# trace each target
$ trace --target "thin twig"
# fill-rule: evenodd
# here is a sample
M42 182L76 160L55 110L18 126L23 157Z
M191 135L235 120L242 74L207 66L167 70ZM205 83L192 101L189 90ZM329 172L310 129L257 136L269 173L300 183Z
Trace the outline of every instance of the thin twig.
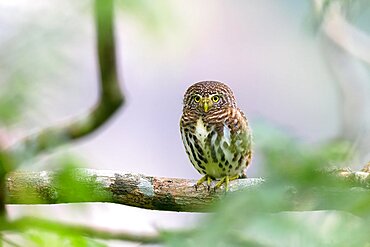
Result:
M343 6L341 6L341 1L331 1L328 5L326 9L324 9L325 4L326 0L313 0L314 6L317 12L321 15L325 10L323 21L321 26L322 30L332 41L345 50L350 54L355 57L369 64L370 64L370 36L350 23L344 16L343 10Z
M341 129L338 133L337 137L351 142L352 146L348 153L348 157L354 158L356 156L351 155L355 150L357 157L363 157L367 156L369 152L368 148L370 144L370 130L369 125L370 101L368 96L370 91L369 80L368 67L370 63L370 36L366 31L359 28L351 21L350 16L346 11L350 11L352 2L342 1L312 0L313 6L320 21L320 39L323 50L324 57L328 63L329 69L337 86L339 103L338 108ZM348 159L346 163L351 163ZM358 162L353 160L352 162Z
M22 246L9 239L4 237L2 237L1 240L11 246L17 247L21 247Z
M17 164L44 151L57 147L90 134L106 123L124 102L124 98L121 92L118 80L116 61L115 57L114 24L114 11L113 0L95 0L96 31L97 35L97 52L99 62L100 82L100 96L99 101L87 115L71 119L68 123L61 126L52 126L41 131L33 135L27 137L8 149Z
M12 231L14 232L25 231L33 229L52 232L63 235L73 235L84 236L92 238L108 240L120 240L124 241L137 242L145 244L152 244L162 242L164 241L160 235L136 234L129 232L122 231L116 232L111 230L101 229L80 225L69 224L56 221L49 220L36 218L32 217L24 217L19 219L2 223L0 227L0 230Z
M6 217L6 210L5 206L6 194L6 175L9 170L9 166L8 168L9 162L9 157L7 153L0 147L0 219ZM1 243L0 245L1 247Z

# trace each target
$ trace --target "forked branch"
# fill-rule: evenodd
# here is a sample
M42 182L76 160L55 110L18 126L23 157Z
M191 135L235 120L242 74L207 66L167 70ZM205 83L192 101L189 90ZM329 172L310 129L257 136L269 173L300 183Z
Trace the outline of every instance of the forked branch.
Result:
M23 160L37 155L42 152L83 137L92 133L104 124L117 110L124 102L124 97L120 89L117 70L116 57L116 52L114 36L114 11L113 0L95 0L95 7L96 30L97 42L97 52L99 67L100 95L99 100L95 106L85 115L72 119L66 124L59 126L52 126L41 131L33 135L27 137L11 147L8 151L18 164Z

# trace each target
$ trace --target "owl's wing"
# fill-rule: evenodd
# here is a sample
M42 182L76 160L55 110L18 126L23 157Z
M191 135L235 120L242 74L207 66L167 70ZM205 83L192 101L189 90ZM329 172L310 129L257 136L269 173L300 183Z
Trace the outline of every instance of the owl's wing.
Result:
M250 164L252 156L252 135L251 130L249 126L248 121L246 117L243 112L238 109L233 108L233 112L234 111L231 116L233 116L229 121L228 125L231 127L232 137L232 143L233 147L237 153L241 153L244 159L246 159L246 167Z

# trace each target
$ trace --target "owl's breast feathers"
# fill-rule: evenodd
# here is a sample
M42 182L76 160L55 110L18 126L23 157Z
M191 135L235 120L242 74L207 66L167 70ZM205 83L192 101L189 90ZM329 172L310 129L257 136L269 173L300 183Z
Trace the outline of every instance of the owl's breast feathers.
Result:
M247 120L242 112L236 108L228 107L204 116L200 116L193 112L184 111L180 123L183 140L189 156L193 164L198 171L203 174L208 174L215 178L229 174L240 174L245 166L249 165L251 154L251 135Z
M243 112L242 112L237 108L227 107L229 108L224 108L206 115L202 116L190 110L186 110L184 111L180 121L180 127L196 128L195 127L199 118L201 118L204 123L206 127L209 131L215 130L218 135L223 135L224 127L227 127L232 135L238 132L242 132L246 131L249 132L248 122Z

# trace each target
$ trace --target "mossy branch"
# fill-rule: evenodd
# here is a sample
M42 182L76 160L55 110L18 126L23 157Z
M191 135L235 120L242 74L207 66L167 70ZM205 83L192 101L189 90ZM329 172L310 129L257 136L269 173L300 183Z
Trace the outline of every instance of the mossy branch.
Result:
M193 180L174 178L164 178L147 176L139 174L125 174L117 172L104 170L80 169L74 169L69 171L67 177L62 177L58 172L19 172L11 173L7 180L7 203L12 204L49 204L79 202L108 202L121 204L143 208L156 210L185 211L191 212L208 211L209 206L225 194L222 188L216 192L212 190L208 191L207 186L200 186L196 190L193 184L197 181ZM230 185L230 191L236 191L245 188L252 188L263 182L263 179L257 178L234 180ZM68 188L72 186L75 188Z
M238 179L230 183L230 192L226 193L222 187L215 192L212 188L209 191L206 186L201 186L196 189L193 184L197 181L193 180L174 178L164 178L147 176L139 174L125 174L111 171L84 169L72 169L68 173L67 177L56 172L19 172L11 173L7 179L7 195L6 202L9 204L50 204L80 202L107 202L121 204L138 207L146 209L191 212L203 212L212 211L211 206L227 194L238 191L252 189L256 188L264 183L264 179L258 178ZM348 170L336 170L329 173L336 177L349 182L368 191L370 184L370 177L368 172L355 172ZM305 204L297 202L297 206L298 210L310 210L310 208L305 208ZM330 191L327 193L338 193L338 191Z

